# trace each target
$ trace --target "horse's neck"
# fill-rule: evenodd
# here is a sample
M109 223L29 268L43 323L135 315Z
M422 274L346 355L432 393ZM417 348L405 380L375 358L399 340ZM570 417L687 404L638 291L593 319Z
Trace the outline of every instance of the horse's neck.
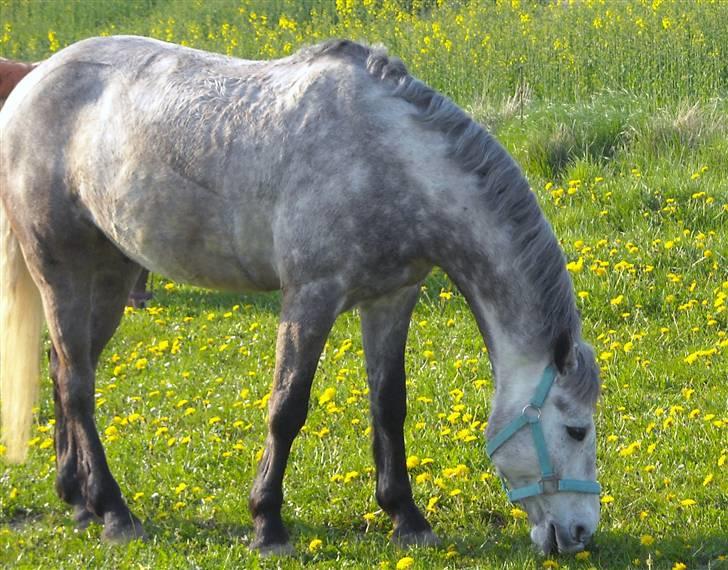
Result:
M443 230L451 233L444 239L455 243L442 252L438 262L465 295L489 350L495 377L508 382L508 387L503 386L502 395L527 393L553 357L553 339L546 334L543 322L548 314L544 292L552 284L532 283L528 274L520 269L518 258L523 252L513 245L511 234L513 230L508 220L500 219L485 207L483 200L471 199L467 204L468 211L477 213L470 218L470 227L459 226L457 233L451 229ZM469 197L478 196L476 191L462 193Z
M503 323L497 312L492 309L489 302L482 300L477 291L467 291L466 296L489 351L490 358L496 383L497 397L509 400L520 397L524 394L529 394L535 386L534 382L551 362L552 357L550 343L544 343L542 339L530 337L522 332L516 331L506 323Z

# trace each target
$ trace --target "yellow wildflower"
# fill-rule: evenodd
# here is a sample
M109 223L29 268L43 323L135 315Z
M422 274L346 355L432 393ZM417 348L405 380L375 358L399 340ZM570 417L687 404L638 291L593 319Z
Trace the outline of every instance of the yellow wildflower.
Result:
M314 552L320 549L323 543L321 539L315 538L309 543L308 549L310 552Z

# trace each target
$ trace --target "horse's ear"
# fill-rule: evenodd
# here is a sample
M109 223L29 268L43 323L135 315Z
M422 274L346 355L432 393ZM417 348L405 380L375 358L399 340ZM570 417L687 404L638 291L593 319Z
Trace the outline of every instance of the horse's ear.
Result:
M576 346L572 334L568 331L564 331L557 336L554 348L554 362L559 374L566 375L573 371L576 367L577 363Z

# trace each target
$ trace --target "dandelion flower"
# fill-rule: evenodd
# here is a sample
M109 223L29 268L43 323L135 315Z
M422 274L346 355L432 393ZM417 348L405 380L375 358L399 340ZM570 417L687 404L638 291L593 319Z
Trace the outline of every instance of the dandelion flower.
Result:
M336 389L329 386L319 398L318 403L322 405L332 401L336 393Z
M408 469L413 469L419 466L421 462L419 457L415 455L414 455L407 457L406 464Z
M521 509L516 507L510 510L510 512L511 516L515 519L523 519L527 518L527 513Z
M308 549L310 552L314 552L320 549L323 543L321 539L315 538L309 543Z

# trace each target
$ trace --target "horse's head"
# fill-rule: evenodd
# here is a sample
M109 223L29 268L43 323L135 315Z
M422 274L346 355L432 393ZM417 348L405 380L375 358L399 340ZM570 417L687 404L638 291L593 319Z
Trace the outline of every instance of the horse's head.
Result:
M516 390L508 390L506 396L496 395L495 406L488 425L488 452L505 484L510 499L521 504L529 515L532 542L546 554L554 552L575 552L583 550L594 532L599 520L599 486L596 480L596 447L594 419L595 405L599 392L599 372L591 347L581 342L573 343L567 336L557 341L553 362L524 385L529 385L528 393L518 394Z

